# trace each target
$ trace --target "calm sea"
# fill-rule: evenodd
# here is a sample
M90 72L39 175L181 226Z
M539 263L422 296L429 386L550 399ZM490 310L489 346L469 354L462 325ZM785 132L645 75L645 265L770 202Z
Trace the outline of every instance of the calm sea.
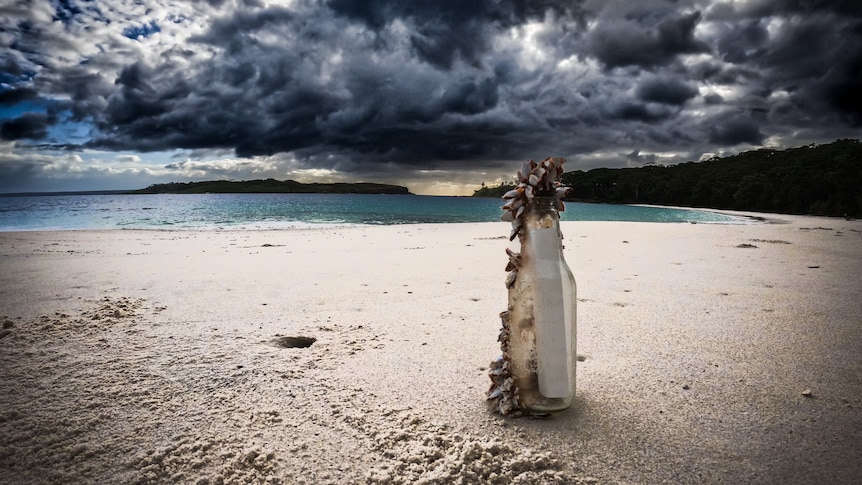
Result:
M497 199L462 197L441 197L405 195L272 194L115 195L92 195L9 196L0 198L0 231L96 229L271 229L318 224L395 224L499 221L501 201ZM703 211L650 207L573 203L566 203L567 209L562 216L563 220L671 222L742 223L748 221L738 217Z

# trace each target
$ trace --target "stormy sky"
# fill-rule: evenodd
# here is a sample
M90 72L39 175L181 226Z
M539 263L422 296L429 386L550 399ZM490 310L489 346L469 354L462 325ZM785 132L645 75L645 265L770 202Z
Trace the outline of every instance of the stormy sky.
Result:
M862 3L857 0L596 0L566 1L442 0L415 2L392 0L206 0L0 0L0 192L139 188L166 181L273 178L306 181L366 181L405 184L415 193L469 194L483 182L491 185L510 178L523 161L554 155L568 158L566 170L679 163L766 146L780 148L860 137L862 120Z

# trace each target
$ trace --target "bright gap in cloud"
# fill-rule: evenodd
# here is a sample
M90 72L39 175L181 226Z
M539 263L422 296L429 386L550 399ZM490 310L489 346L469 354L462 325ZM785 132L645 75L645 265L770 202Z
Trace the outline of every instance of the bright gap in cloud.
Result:
M156 33L161 32L161 28L155 20L154 20L149 23L142 24L134 26L127 27L123 30L122 35L133 40L138 40L142 38L146 38Z

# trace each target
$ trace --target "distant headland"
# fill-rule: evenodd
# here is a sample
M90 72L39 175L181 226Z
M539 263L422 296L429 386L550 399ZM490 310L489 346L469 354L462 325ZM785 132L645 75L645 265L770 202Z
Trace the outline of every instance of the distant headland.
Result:
M280 181L271 178L265 180L231 181L220 180L182 183L173 183L155 184L143 189L124 192L131 194L191 194L214 193L315 193L338 194L397 194L410 195L408 188L403 186L375 183L302 183L291 180Z

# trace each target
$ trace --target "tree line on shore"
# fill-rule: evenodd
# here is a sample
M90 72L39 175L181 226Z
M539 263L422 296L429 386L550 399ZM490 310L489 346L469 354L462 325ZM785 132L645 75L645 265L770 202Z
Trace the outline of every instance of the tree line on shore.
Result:
M565 200L604 203L666 205L779 213L857 217L862 210L862 141L854 139L842 139L828 144L810 145L782 150L764 148L722 158L716 157L699 162L688 162L670 166L650 165L634 168L603 168L563 173L561 182L572 189ZM473 196L498 197L515 187L515 183L504 183L495 187L483 187L475 191Z

